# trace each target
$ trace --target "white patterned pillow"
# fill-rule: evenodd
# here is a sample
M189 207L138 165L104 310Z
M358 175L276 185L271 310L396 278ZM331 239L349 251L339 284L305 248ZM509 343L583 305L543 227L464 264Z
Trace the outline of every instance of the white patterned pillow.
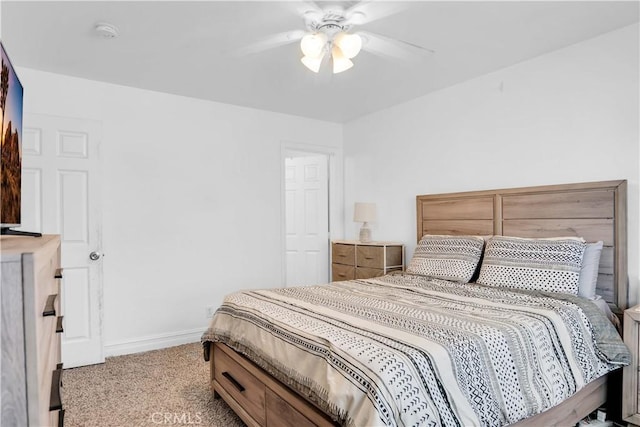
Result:
M424 235L421 239L407 268L407 272L429 276L453 281L468 282L474 274L481 256L484 243L483 237L470 236Z
M500 236L495 236L487 242L483 261L477 283L493 286L547 291L572 294L577 295L579 279L584 250L586 245L583 239L575 238L532 239Z

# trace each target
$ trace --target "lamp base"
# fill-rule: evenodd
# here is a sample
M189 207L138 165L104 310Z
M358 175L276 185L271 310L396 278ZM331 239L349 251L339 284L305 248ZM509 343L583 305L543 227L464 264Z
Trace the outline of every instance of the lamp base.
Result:
M363 243L367 243L371 242L371 230L368 226L367 222L364 222L360 230L359 235L359 241Z

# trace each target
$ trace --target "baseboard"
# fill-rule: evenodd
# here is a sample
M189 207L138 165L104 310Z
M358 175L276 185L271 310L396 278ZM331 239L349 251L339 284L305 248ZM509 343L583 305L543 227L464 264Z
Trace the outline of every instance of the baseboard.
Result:
M189 343L199 342L202 335L206 329L195 329L164 334L152 335L135 339L104 344L104 352L106 357L130 354L166 348Z

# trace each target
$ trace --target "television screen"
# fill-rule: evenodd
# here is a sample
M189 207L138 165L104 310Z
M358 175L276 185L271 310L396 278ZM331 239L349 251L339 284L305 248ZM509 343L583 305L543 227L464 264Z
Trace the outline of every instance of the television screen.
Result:
M19 80L3 46L0 41L1 59L0 100L1 114L0 166L1 181L0 194L0 227L4 228L20 226L21 220L21 198L22 128L23 102L23 86Z

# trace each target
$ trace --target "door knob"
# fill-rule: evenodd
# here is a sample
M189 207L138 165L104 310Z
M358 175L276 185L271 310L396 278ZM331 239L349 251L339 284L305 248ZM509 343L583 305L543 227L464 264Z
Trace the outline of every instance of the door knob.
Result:
M100 252L94 251L89 254L89 258L94 261L98 260L101 256Z

